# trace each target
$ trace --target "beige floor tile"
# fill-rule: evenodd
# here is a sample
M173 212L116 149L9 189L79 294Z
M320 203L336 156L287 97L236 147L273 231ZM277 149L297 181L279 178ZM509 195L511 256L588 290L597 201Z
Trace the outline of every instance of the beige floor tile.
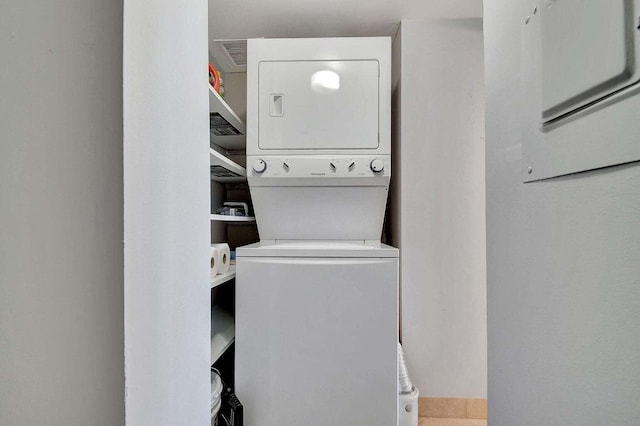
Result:
M466 418L471 419L487 419L487 399L467 399L467 413Z
M466 399L458 398L447 398L425 397L421 397L419 400L419 412L421 416L437 418L467 418L467 408Z
M487 426L487 420L479 419L469 419L447 418L419 418L419 426Z

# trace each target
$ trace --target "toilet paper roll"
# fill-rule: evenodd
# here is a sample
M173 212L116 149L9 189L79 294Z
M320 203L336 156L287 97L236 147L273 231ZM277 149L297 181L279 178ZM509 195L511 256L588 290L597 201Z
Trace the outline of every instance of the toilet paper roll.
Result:
M213 244L212 247L214 247L218 250L219 254L219 260L220 266L218 271L219 275L228 272L230 265L230 249L228 243L220 243L218 244Z
M219 250L215 247L211 245L210 256L210 277L213 278L218 274L220 269L221 263L220 258L220 254Z

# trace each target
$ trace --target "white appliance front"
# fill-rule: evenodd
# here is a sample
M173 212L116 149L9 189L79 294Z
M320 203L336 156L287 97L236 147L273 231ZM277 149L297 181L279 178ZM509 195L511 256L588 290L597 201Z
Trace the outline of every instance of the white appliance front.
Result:
M302 186L280 187L272 187L254 186L251 191L261 240L300 240L301 238L311 240L357 240L380 241L384 218L384 207L386 203L388 191L386 186L339 187L333 186L308 188Z
M256 426L302 426L351 425L384 426L396 425L397 419L398 264L397 249L353 245L349 250L310 243L306 245L280 245L272 250L258 245L238 249L236 301L236 392L244 407L245 424Z
M390 156L391 114L391 37L346 37L341 38L278 39L248 39L247 44L247 135L246 150L249 164L256 158L274 155L355 155Z
M288 150L293 149L316 150L377 149L378 143L379 62L375 60L353 60L311 61L264 61L259 64L258 146L262 150Z

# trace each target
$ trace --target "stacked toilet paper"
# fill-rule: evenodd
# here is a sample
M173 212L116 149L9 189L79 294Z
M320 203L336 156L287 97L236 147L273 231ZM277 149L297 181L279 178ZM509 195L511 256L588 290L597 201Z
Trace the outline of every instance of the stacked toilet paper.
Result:
M220 376L217 371L211 370L211 405L210 412L212 420L216 418L219 411L221 407L221 397L223 389L223 385L222 380Z
M211 278L215 277L216 275L221 274L228 272L230 265L230 249L228 243L220 243L211 245L210 260L210 264Z

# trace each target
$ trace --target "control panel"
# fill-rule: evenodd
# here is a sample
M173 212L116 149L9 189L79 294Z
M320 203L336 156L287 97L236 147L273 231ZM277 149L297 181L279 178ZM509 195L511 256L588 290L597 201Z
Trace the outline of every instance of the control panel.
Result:
M307 178L361 178L390 176L390 156L305 156L279 156L277 157L269 157L249 158L247 174L251 177L258 178L294 178L298 179Z

